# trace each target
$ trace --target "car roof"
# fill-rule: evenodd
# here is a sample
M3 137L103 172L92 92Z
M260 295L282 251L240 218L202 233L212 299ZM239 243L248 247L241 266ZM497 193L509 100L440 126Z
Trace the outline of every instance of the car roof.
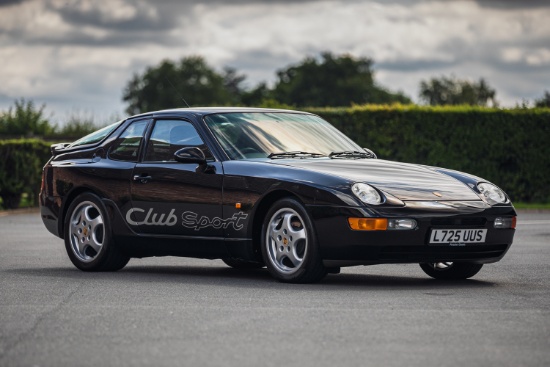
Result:
M301 111L269 108L238 107L193 107L191 108L183 108L169 109L149 112L133 116L130 118L155 115L153 116L172 115L180 115L184 116L189 114L201 116L217 113L249 113L253 112L274 113L274 112L310 114L310 113Z

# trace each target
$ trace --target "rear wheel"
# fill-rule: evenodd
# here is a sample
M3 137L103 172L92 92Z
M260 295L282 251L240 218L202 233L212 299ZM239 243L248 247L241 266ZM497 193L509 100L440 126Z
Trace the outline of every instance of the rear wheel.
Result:
M466 263L442 262L437 263L423 263L419 264L423 271L428 275L436 279L452 279L456 280L469 278L475 275L480 271L484 264Z
M328 272L323 265L319 252L318 246L312 223L304 207L297 200L286 198L276 202L267 213L262 228L262 243L261 248L264 261L271 275L282 282L303 283L310 283L320 281Z
M111 236L111 232L110 221L105 207L100 198L93 194L89 193L85 193L80 195L73 201L69 207L65 218L64 235L66 250L71 261L78 268L85 271L115 271L124 267L128 262L130 258L122 253L116 246Z

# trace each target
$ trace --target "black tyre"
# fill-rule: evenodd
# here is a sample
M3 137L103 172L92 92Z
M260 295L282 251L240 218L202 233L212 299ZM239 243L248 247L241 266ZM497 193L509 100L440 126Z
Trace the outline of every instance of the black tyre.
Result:
M480 271L484 264L466 263L440 262L438 263L423 263L419 264L423 271L428 275L436 279L446 279L453 280L466 279L471 277L475 275Z
M123 268L128 262L130 258L122 253L116 246L112 238L110 222L105 206L98 196L90 193L84 193L75 198L69 207L65 218L64 231L65 246L69 257L73 264L78 268L84 271L115 271Z
M319 252L318 245L312 223L304 207L296 199L286 198L275 202L267 213L263 224L261 249L265 264L272 276L281 281L295 283L311 283L319 281L328 273L323 265Z
M247 261L239 259L229 258L225 258L221 260L227 265L233 268L238 269L259 269L265 267L264 263L259 262Z

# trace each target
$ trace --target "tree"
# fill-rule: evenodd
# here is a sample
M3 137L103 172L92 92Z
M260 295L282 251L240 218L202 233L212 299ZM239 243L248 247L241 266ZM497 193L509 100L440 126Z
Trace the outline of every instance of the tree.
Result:
M240 104L244 90L242 84L246 78L246 75L242 74L238 74L237 69L230 67L224 67L223 82L224 87L230 95L231 100L231 104Z
M493 106L497 106L498 102L495 99L496 91L490 87L482 77L477 83L466 80L457 79L454 76L448 77L443 76L439 78L433 78L428 81L421 81L420 86L420 91L419 95L421 100L430 105L458 105L462 104L483 106L487 106L490 100Z
M37 109L33 101L27 101L23 98L15 101L15 107L10 107L8 111L0 115L0 134L12 136L32 137L33 136L45 136L53 133L55 129L43 115L44 105Z
M238 73L236 69L227 66L221 74L210 68L201 56L185 57L178 63L166 60L156 66L147 68L143 74L135 74L125 88L122 99L128 103L127 113L131 114L176 107L184 105L182 98L191 105L237 105L256 106L268 104L310 107L325 106L348 106L352 104L377 103L390 103L394 102L411 103L411 100L400 92L393 93L377 85L373 79L372 60L365 58L356 59L348 55L334 56L330 53L323 53L320 59L306 58L299 64L290 66L277 72L278 80L273 89L269 88L265 82L251 88L242 87L247 76Z
M543 96L539 99L536 99L535 102L535 107L549 107L550 109L550 93L549 91L545 91Z
M272 97L280 102L297 106L348 106L352 104L377 103L389 103L393 102L410 103L410 99L400 93L395 94L377 86L374 82L374 73L372 69L372 60L368 58L355 58L349 55L334 56L330 52L322 53L320 60L310 57L305 58L301 63L277 71L277 81L272 92Z
M221 75L208 65L202 57L198 56L183 57L178 64L165 60L155 67L150 67L141 75L135 74L126 87L123 94L123 100L129 103L126 111L131 115L148 111L185 106L183 97L188 104L197 106L226 105L234 103L235 96L231 93L231 88L238 88L242 80L242 76L237 75L233 69L226 70L225 75Z
M246 106L261 106L265 101L270 100L271 93L272 93L265 82L261 82L255 87L249 90L242 91L241 96L241 103Z

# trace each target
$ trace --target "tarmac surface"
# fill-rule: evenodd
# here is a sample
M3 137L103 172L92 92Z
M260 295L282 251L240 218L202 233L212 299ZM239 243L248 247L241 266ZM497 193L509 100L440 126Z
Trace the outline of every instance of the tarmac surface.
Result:
M501 262L486 265L472 280L447 282L430 279L417 265L382 265L346 268L338 275L329 275L320 284L296 285L278 283L264 270L242 271L229 268L220 261L174 258L132 259L124 269L115 273L84 273L73 267L66 254L62 241L46 231L37 212L13 214L0 213L0 366L336 366L550 366L550 212L520 212L514 245Z

